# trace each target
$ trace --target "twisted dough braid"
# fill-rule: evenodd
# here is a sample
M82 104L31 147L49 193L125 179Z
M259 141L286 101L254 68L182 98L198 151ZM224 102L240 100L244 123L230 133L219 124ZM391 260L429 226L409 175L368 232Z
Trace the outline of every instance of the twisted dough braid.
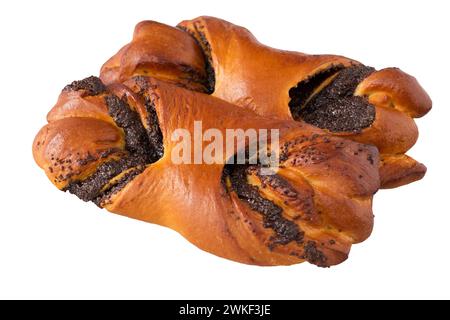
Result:
M259 43L248 30L216 18L202 17L182 22L177 29L149 20L136 25L133 40L103 65L99 78L91 77L67 85L47 117L48 123L37 135L33 145L34 159L57 187L115 213L172 228L201 249L231 260L256 265L287 265L306 261L322 267L338 264L347 258L351 245L363 241L370 235L373 225L372 198L379 186L394 187L420 179L425 173L426 167L404 154L417 140L417 128L413 119L427 113L431 107L430 99L414 78L393 67L377 71L348 58L331 55L310 55L273 49ZM219 164L175 164L170 160L177 143L171 139L177 129L183 128L193 133L196 120L202 120L203 130L217 128L225 137L227 129L280 129L280 150L271 149L280 153L280 168L274 175L264 176L262 164L226 164L229 159L222 155ZM239 142L248 143L239 136L233 153L238 153ZM203 149L209 143L202 141Z

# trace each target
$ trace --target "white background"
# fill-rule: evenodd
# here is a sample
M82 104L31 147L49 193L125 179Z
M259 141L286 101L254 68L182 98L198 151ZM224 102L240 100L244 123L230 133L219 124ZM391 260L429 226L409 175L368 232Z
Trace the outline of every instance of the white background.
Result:
M449 1L351 1L211 1L73 1L2 1L0 11L1 152L0 161L0 298L233 298L302 299L327 298L450 298L449 245L450 240L449 177L450 115L449 48ZM114 215L57 190L34 163L31 151L32 140L45 121L45 115L55 102L62 87L73 80L97 73L102 63L131 38L134 25L141 20L150 19L173 25L182 20L206 14L217 16L247 27L264 43L280 48L315 53L333 53L349 56L377 68L396 66L417 77L433 99L433 110L424 118L419 120L420 140L409 154L427 165L429 170L424 180L399 189L381 191L375 196L374 211L376 216L374 233L367 241L353 247L348 261L331 269L321 269L306 263L289 267L258 267L242 265L221 259L197 249L171 230Z

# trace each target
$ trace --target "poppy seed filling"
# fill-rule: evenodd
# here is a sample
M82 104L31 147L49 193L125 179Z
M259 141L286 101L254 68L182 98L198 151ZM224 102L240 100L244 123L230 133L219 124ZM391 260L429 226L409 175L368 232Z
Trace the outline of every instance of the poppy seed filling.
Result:
M289 105L293 118L295 119L299 118L301 109L305 104L309 97L310 98L316 89L325 81L330 77L336 74L341 70L345 68L343 65L333 65L327 68L320 71L300 82L297 86L290 89L289 92L289 97L292 99L289 101Z
M94 201L96 198L101 196L102 189L106 185L115 177L124 171L131 168L145 168L145 158L138 156L130 156L120 159L106 162L99 166L96 171L85 180L72 182L64 189L74 194L84 201Z
M375 119L375 107L369 103L365 97L354 96L355 90L359 83L375 71L373 68L361 65L355 65L337 71L335 66L320 72L301 82L294 88L290 90L291 100L289 104L292 114L295 120L302 120L317 127L335 132L349 131L352 132L358 132L365 128L369 127ZM328 78L327 75L336 77L327 85L312 97L313 91L317 88Z
M280 245L282 246L294 242L303 248L303 254L293 251L292 255L321 267L327 267L327 257L317 247L316 242L311 240L305 241L305 232L293 221L289 220L283 216L283 209L272 201L265 198L260 194L259 187L250 184L247 178L249 174L254 173L265 183L269 183L286 187L290 185L280 176L264 176L260 174L261 165L236 164L236 165L229 164L225 166L223 174L223 182L226 186L226 178L229 178L231 187L226 189L235 192L239 199L247 204L253 210L262 215L263 219L263 227L272 229L274 233L269 239L268 246L269 250L273 250ZM288 188L281 188L287 191Z
M148 129L147 130L148 142L151 147L150 148L152 152L152 156L155 160L150 162L154 162L162 157L164 152L162 132L161 131L158 118L155 107L152 101L146 95L145 100L145 105L147 113L147 125Z
M270 200L264 198L259 192L258 187L251 185L247 182L247 175L249 170L258 170L258 168L254 166L244 165L228 165L226 173L230 178L232 188L240 199L244 201L249 205L251 209L256 211L263 216L263 227L272 229L275 233L270 240L269 248L273 249L277 245L284 245L294 241L301 244L303 240L304 232L299 228L297 224L287 219L282 216L282 209Z
M212 51L211 46L207 39L205 35L200 29L199 25L194 25L195 32L192 31L182 26L176 27L186 32L192 37L202 50L205 66L206 77L206 81L205 85L207 94L212 94L215 89L215 73L212 62L212 58L211 53Z
M106 87L99 78L94 76L91 76L84 79L80 80L73 81L73 82L64 87L63 91L74 91L85 90L88 95L93 96L101 94L107 92L107 88Z

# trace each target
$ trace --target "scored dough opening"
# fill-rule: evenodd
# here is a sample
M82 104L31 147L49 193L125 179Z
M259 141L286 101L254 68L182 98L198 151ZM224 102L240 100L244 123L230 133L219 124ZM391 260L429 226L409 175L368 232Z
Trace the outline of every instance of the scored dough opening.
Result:
M297 86L290 89L289 94L291 99L289 103L290 110L293 117L297 121L301 120L320 128L328 130L332 132L358 132L366 128L371 126L375 119L375 107L369 103L366 97L354 96L355 90L359 83L376 70L372 68L362 65L353 65L349 67L337 66L332 65L326 69L319 72L299 82Z

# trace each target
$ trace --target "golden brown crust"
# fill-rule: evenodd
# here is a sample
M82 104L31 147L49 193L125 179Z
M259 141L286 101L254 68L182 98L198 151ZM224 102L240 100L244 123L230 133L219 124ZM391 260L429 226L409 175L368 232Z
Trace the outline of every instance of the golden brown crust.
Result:
M132 41L121 49L118 53L109 59L101 68L100 77L105 84L110 84L124 81L135 75L140 75L153 76L171 82L175 82L193 90L205 91L204 84L206 80L205 68L203 54L193 38L186 33L178 29L153 21L142 21L135 28Z
M70 117L59 119L51 122L40 130L35 139L33 145L33 154L36 162L46 173L49 178L57 187L61 189L67 186L72 180L83 179L93 173L100 164L110 159L114 158L116 153L123 149L124 145L123 134L113 125L107 122L87 117Z
M381 181L384 188L395 188L399 186L405 185L423 178L425 174L427 169L424 165L420 163L408 156L404 154L400 154L398 155L383 155L380 159L380 175L385 180Z
M386 68L372 74L361 82L355 93L356 95L369 96L373 94L379 95L377 105L392 107L414 118L422 117L430 111L432 103L431 99L423 89L415 78L397 68Z
M333 265L346 260L351 244L364 240L371 232L373 221L371 199L378 187L378 156L375 148L324 134L321 130L306 124L292 121L276 120L258 116L252 112L207 95L186 90L155 79L141 77L128 80L122 85L109 86L108 90L119 96L150 99L156 111L163 137L164 155L109 198L103 205L109 211L172 228L202 249L223 257L245 263L263 265L274 265L298 263L306 260L321 266ZM193 120L202 120L203 130L214 128L224 133L226 129L271 128L280 129L280 143L283 147L284 156L282 166L277 175L289 183L292 193L299 194L285 203L284 218L295 222L304 233L301 242L291 241L287 244L275 245L270 243L274 230L264 227L263 216L239 198L234 189L226 187L223 180L224 164L174 164L170 156L176 142L170 139L175 129L184 128L193 133ZM50 155L63 160L72 159L68 151L75 155L100 149L99 145L123 149L123 136L119 128L101 112L97 113L91 110L104 110L103 101L90 96L88 104L76 94L67 95L64 91L60 100L65 102L53 109L48 125L39 133L33 148L37 163L49 173L48 168L51 163ZM286 187L274 184L269 195L274 199L286 200ZM305 215L302 219L289 216L289 208L297 208L307 202L313 207L303 207ZM148 111L142 110L142 119L146 119ZM88 179L90 172L81 179ZM70 101L74 104L69 109Z
M104 100L105 95L103 93L96 95L90 95L84 90L63 90L58 98L57 102L47 115L47 122L53 122L64 118L73 117L83 117L96 118L96 119L112 123L113 122L108 113Z

